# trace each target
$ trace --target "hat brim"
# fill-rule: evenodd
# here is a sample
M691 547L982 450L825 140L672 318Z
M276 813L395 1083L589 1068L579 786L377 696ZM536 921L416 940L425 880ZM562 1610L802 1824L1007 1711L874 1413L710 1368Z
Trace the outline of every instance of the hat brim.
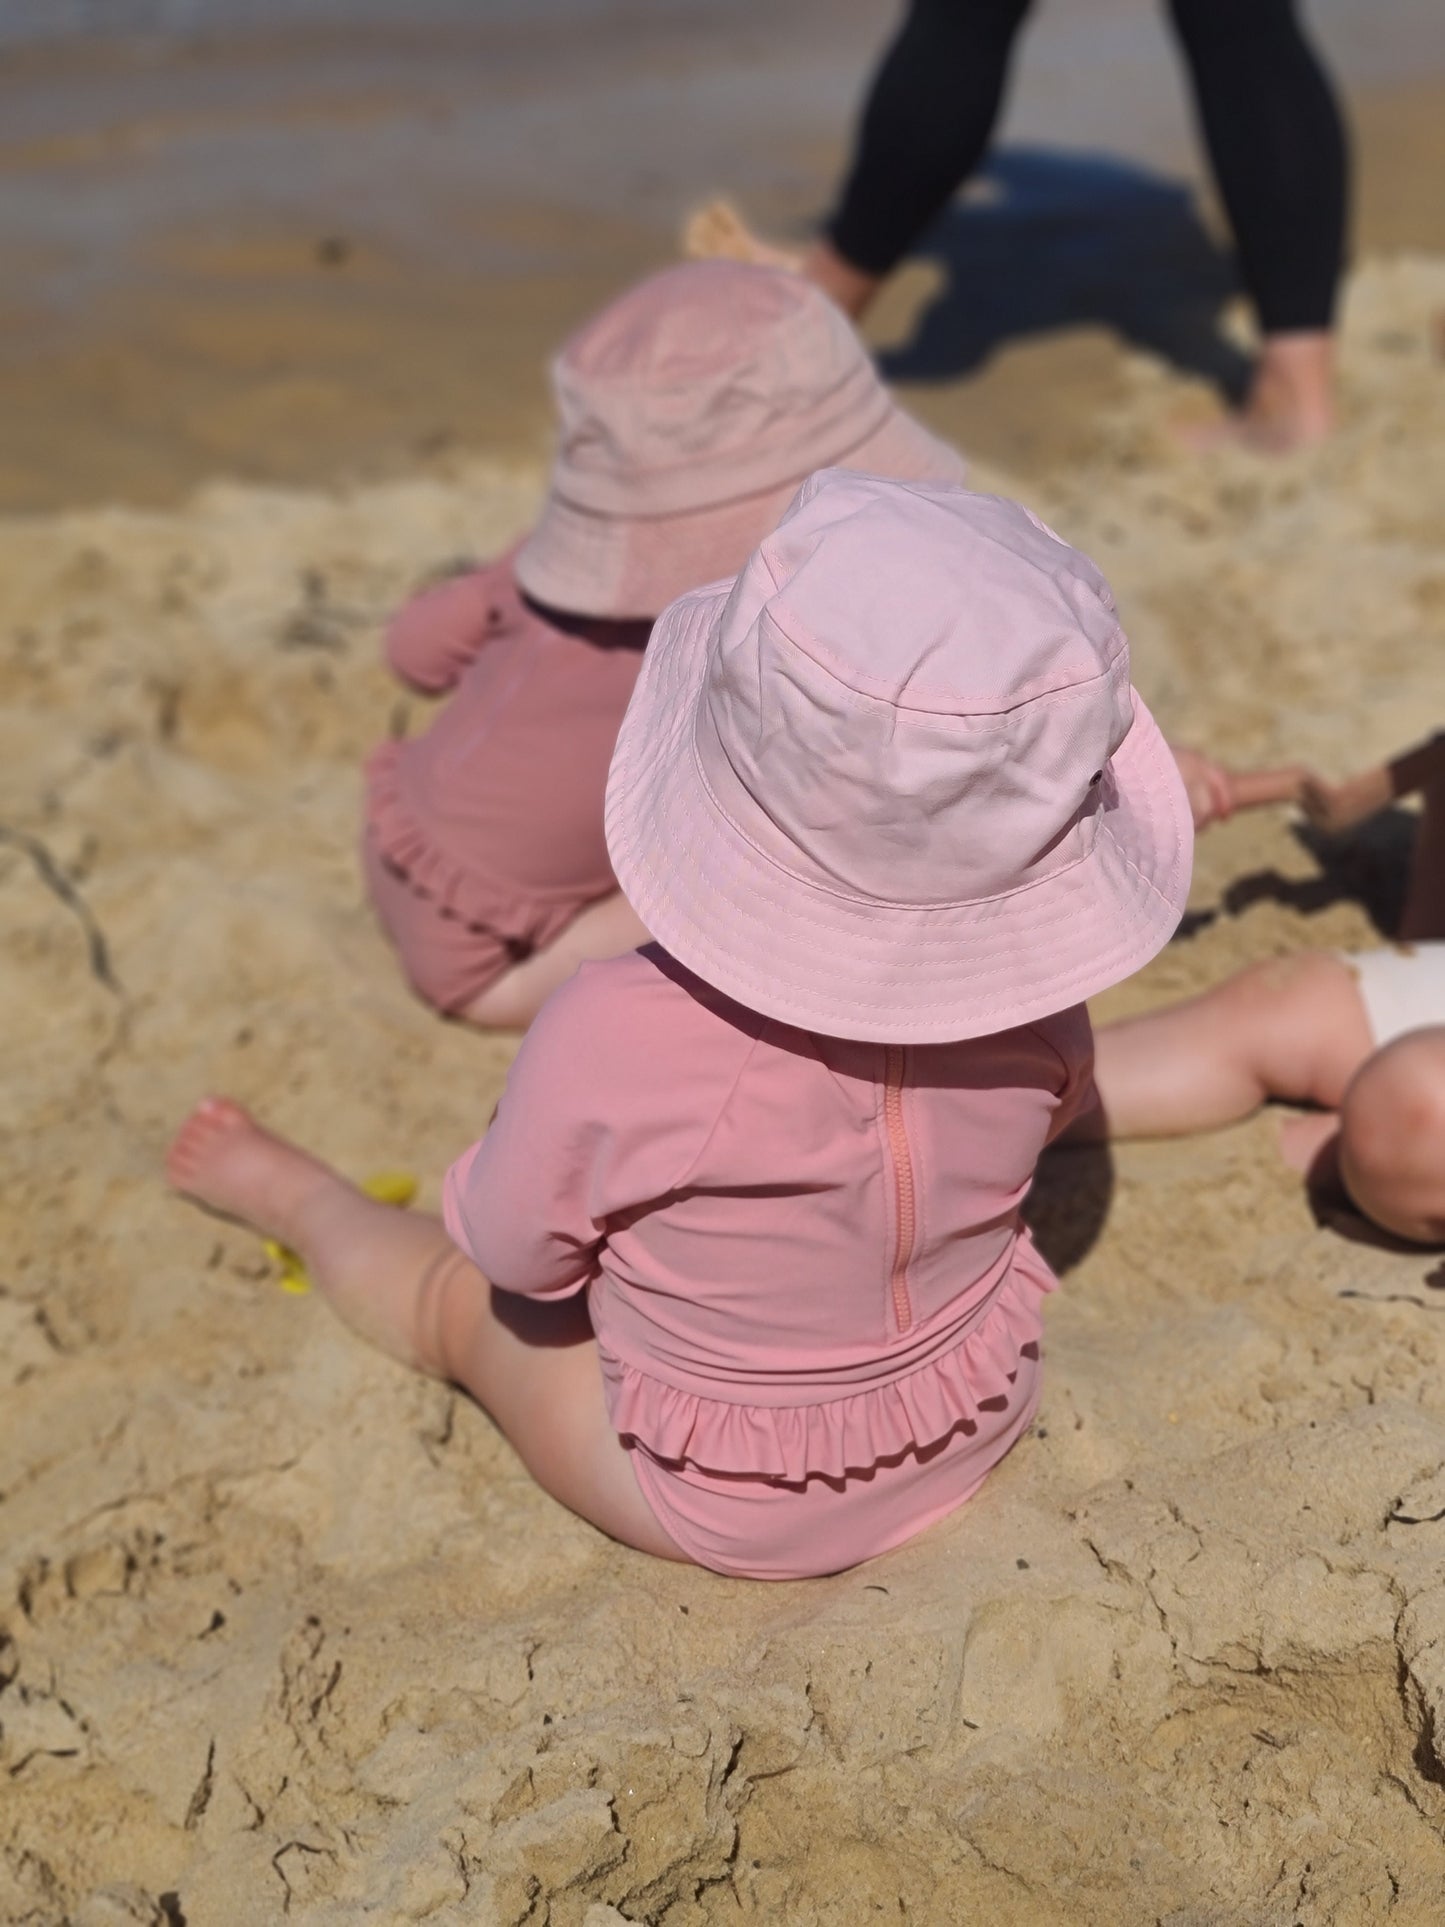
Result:
M774 529L805 476L800 473L777 487L696 510L676 514L633 517L597 514L550 491L535 527L516 553L514 568L521 587L532 599L559 610L613 619L654 618L673 600L698 586L737 572L762 538ZM866 441L837 457L832 465L904 480L961 481L967 469L962 457L895 406Z
M724 583L685 597L656 625L619 737L608 785L606 819L609 854L621 888L654 939L706 982L754 1011L808 1031L861 1041L928 1044L964 1040L1024 1025L1080 1002L1131 975L1165 946L1184 912L1190 880L1194 832L1187 797L1168 745L1136 693L1133 726L1105 772L1097 834L1088 854L1046 879L984 902L922 907L859 901L791 873L762 852L725 816L707 787L695 749L695 720L714 628L732 586Z

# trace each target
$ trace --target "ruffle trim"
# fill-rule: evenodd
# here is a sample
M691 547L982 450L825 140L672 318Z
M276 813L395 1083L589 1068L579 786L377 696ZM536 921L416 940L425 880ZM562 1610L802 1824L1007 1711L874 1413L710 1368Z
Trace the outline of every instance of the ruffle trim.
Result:
M413 889L465 923L477 925L513 942L532 942L539 922L537 890L527 893L466 866L442 849L407 793L401 769L403 755L416 743L390 740L373 750L365 765L367 825L383 858L403 875Z
M822 1403L777 1407L727 1402L683 1391L612 1357L605 1361L612 1421L617 1432L664 1462L687 1463L706 1471L800 1483L812 1474L835 1477L861 1472L900 1453L940 1441L962 1424L976 1423L983 1402L1011 1397L1025 1346L1037 1346L1042 1333L1041 1298L1055 1282L1046 1273L1036 1279L1016 1263L981 1322L958 1346L894 1381Z

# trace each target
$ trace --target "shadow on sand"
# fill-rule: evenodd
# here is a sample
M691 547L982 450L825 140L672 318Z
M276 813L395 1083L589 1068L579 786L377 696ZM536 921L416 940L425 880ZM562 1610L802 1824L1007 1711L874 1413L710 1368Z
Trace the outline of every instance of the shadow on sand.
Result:
M980 175L976 194L951 206L916 246L913 257L938 262L947 277L941 294L921 312L911 340L879 357L888 380L944 381L977 369L1006 341L1080 325L1103 325L1130 343L1214 384L1233 403L1242 400L1250 374L1250 359L1219 333L1220 309L1238 290L1231 256L1204 227L1189 185L1111 156L1016 146L995 153Z

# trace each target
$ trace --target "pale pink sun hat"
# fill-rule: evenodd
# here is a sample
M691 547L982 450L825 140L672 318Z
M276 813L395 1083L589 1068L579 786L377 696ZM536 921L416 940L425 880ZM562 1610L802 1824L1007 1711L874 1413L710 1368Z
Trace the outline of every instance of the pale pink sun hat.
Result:
M531 598L555 608L598 616L649 618L690 588L734 574L780 516L806 474L832 464L911 479L961 480L963 459L896 407L850 324L820 291L794 273L748 264L711 260L682 265L649 277L613 302L568 340L552 369L560 432L549 492L536 527L515 556L516 577Z
M1067 1007L1130 975L1166 944L1185 907L1194 838L1187 796L1163 736L1130 685L1128 648L1110 592L1098 570L1015 503L945 484L910 484L836 470L812 476L737 579L678 599L656 623L611 765L606 814L609 855L623 891L654 938L705 981L753 1010L807 1030L864 1041L929 1044L1000 1032Z

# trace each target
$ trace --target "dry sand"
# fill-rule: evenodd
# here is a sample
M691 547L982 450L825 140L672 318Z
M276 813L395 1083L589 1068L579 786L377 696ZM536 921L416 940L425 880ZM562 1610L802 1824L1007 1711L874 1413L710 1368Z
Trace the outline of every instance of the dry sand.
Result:
M353 857L360 755L380 734L421 720L376 666L380 616L424 567L506 538L535 502L536 475L475 468L461 477L314 496L212 487L179 511L83 511L0 524L0 1054L6 1139L0 1171L0 1920L41 1923L550 1923L766 1921L1235 1924L1439 1922L1445 1882L1445 1296L1429 1255L1389 1251L1316 1224L1264 1118L1201 1143L1059 1159L1039 1187L1040 1230L1066 1275L1050 1310L1043 1418L966 1512L886 1561L834 1580L767 1589L658 1565L610 1544L535 1491L481 1413L365 1351L311 1298L282 1295L253 1240L167 1197L158 1170L168 1131L201 1089L229 1089L354 1173L400 1163L436 1177L487 1118L512 1048L438 1025L406 997L360 897ZM1164 436L1180 384L1142 362L1080 465L1030 484L1030 499L1114 578L1135 643L1138 678L1171 729L1238 759L1293 754L1341 771L1439 720L1445 407L1427 323L1445 301L1445 263L1417 258L1366 268L1348 306L1345 431L1319 458L1265 467L1232 455L1193 465ZM1326 865L1280 819L1252 818L1204 841L1189 932L1109 1006L1119 1010L1209 982L1246 957L1367 939L1397 853L1387 828Z

